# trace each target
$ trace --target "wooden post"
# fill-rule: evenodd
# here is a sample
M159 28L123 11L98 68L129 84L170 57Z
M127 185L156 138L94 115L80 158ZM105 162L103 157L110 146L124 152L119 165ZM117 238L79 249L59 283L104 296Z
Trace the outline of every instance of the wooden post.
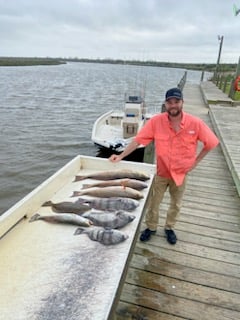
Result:
M231 83L231 85L229 93L229 97L234 100L235 91L234 86L234 82L236 78L236 77L240 75L240 56L239 59L238 64L235 75Z
M222 48L223 40L223 38L225 37L221 36L222 37L218 36L219 42L220 40L219 50L217 62L216 67L214 74L214 80L217 76L217 75L219 67L220 60Z

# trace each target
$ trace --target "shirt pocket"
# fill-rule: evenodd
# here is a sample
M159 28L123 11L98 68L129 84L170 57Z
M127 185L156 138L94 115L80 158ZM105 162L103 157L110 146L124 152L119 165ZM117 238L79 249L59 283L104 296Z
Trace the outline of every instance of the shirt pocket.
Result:
M157 154L162 154L160 155L167 154L169 151L170 138L168 134L157 134L155 137L155 142L156 150Z
M197 139L195 135L193 135L187 134L189 135L184 135L182 138L182 145L184 150L189 153L194 153L195 155L197 144Z

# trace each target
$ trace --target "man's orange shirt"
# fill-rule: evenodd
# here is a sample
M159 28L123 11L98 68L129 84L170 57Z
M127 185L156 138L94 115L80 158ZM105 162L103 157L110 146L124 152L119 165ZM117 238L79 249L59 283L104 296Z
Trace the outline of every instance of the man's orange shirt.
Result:
M157 175L167 178L173 179L178 186L182 184L186 174L194 164L197 156L197 149L198 141L202 142L205 150L210 150L218 146L219 140L209 127L200 119L184 112L182 118L180 131L176 132L172 129L170 121L169 121L167 112L165 112L152 117L138 133L135 138L136 142L145 146L154 140L157 163Z

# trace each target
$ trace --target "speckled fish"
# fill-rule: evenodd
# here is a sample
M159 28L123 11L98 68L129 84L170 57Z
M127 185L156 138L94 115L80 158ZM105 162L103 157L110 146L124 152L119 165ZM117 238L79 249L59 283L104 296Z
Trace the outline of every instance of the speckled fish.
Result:
M96 198L92 197L91 199L89 198L78 198L77 202L89 205L90 207L95 209L97 210L116 211L121 210L128 211L132 211L136 209L139 205L139 201L129 198L114 197L108 198Z
M84 217L71 213L54 214L48 215L41 215L37 213L31 217L29 221L30 222L31 222L39 220L43 220L52 223L56 223L71 224L81 226L89 227L93 223L90 220L85 217Z
M78 196L87 195L95 197L103 197L107 198L112 197L125 197L129 198L138 199L136 200L143 198L143 194L139 191L128 187L124 188L120 186L109 186L111 187L97 188L91 188L83 190L78 191L74 191L72 197Z
M142 190L148 186L146 183L140 180L135 179L131 179L125 178L127 179L117 179L99 182L87 184L83 184L82 189L90 188L95 187L99 187L116 186L129 187L138 190Z
M116 170L111 170L93 173L88 174L84 175L76 175L75 180L76 181L80 181L89 178L97 180L105 180L122 179L127 178L140 180L145 181L149 179L150 178L149 175L146 174L142 172L132 170L124 169L118 169Z
M105 245L110 245L117 244L124 241L129 237L125 234L118 230L114 229L105 228L99 227L92 227L88 229L85 229L80 227L78 228L77 228L74 234L75 235L86 233L91 240L100 242L101 243Z
M43 206L51 206L53 210L53 211L61 213L64 212L79 214L81 214L91 209L87 203L84 203L86 204L77 201L75 202L70 202L65 201L65 202L54 203L50 201L48 201L44 203Z
M134 220L136 216L127 213L123 211L112 212L96 211L89 211L85 213L82 216L89 219L95 226L108 227L114 229L122 228L123 227Z

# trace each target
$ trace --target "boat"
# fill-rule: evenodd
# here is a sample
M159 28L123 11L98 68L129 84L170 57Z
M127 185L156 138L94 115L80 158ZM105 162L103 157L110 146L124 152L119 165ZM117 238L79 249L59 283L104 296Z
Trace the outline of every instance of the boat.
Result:
M110 319L116 305L133 249L138 236L140 224L144 214L150 191L155 170L155 165L125 161L113 163L107 159L78 155L62 168L0 216L0 279L1 319L21 320L46 319L60 319L84 320L97 318L103 320ZM135 219L130 223L120 230L129 236L125 241L115 245L106 246L96 241L90 240L86 234L75 236L76 225L55 224L42 221L28 222L37 211L41 215L49 215L53 214L51 207L42 206L47 201L58 202L75 200L70 196L74 190L81 189L83 182L88 183L95 180L90 179L74 182L76 175L83 175L102 171L126 168L143 172L149 175L150 179L145 182L149 185L142 191L144 196L139 202L139 206L131 213L135 215Z
M150 114L147 114L146 105L144 99L141 95L127 95L125 98L125 104L123 110L112 110L105 113L98 118L95 122L93 126L91 139L98 147L109 150L113 152L122 152L130 142L151 116ZM143 145L138 147L143 148Z

